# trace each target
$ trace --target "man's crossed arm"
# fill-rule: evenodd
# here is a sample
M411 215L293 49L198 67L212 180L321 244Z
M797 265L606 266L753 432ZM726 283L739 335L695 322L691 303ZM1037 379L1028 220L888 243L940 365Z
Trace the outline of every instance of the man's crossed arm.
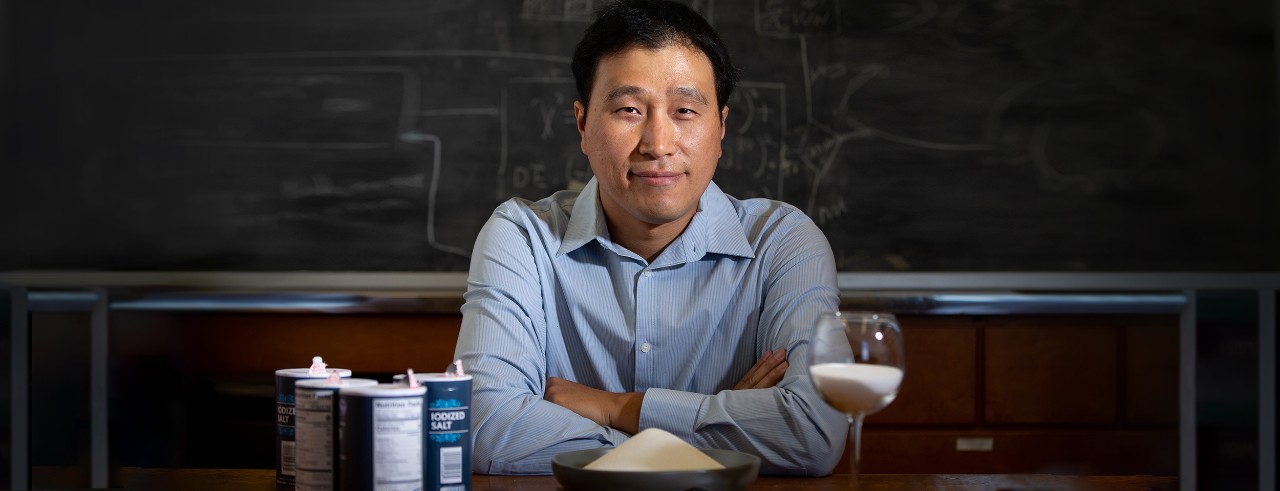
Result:
M544 395L545 400L569 409L579 415L589 419L602 426L611 427L630 434L637 434L644 392L615 393L597 389L561 378L549 377ZM786 356L786 351L784 347L775 351L766 351L752 368L734 385L733 390L765 388L772 387L781 381L789 366Z

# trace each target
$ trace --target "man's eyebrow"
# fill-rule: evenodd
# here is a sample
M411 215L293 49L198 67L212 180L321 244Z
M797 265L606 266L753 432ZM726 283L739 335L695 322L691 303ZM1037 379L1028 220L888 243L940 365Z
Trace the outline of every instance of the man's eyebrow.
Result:
M704 105L708 104L708 100L706 98L697 88L691 87L675 87L673 92L681 96L693 99L698 102Z
M606 94L604 99L607 101L612 101L620 98L642 94L644 90L638 86L630 85L624 85L612 89Z

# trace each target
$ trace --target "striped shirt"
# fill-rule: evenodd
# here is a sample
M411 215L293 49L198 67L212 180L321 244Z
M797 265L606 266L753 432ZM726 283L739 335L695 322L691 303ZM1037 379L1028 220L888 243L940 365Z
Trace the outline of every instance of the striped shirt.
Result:
M728 448L761 456L763 473L826 476L842 456L848 425L846 417L825 405L815 392L806 369L807 333L819 313L838 309L834 260L829 244L815 224L798 209L774 200L731 198L712 182L699 200L698 211L684 232L651 263L610 240L594 179L580 192L562 191L537 202L513 198L498 207L478 235L471 263L456 354L474 377L472 414L474 443L473 464L477 472L496 474L550 473L550 457L566 451L617 446L630 435L599 424L543 399L547 377L558 377L610 392L644 392L638 428L660 427L699 447ZM780 384L768 389L730 390L764 352L787 347L789 368Z

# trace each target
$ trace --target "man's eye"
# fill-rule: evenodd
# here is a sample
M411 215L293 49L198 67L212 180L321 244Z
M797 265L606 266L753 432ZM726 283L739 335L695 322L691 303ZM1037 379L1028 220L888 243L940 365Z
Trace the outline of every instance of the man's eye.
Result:
M690 108L681 108L677 110L678 115L679 114L686 115L696 115L697 113L698 112Z
M637 108L633 107L623 107L618 110L618 111L631 114L639 114L639 110Z

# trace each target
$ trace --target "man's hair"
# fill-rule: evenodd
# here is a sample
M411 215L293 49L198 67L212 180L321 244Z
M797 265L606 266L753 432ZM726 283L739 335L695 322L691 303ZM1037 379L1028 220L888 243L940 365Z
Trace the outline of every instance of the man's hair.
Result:
M671 45L685 45L701 51L710 61L713 71L718 109L723 110L737 82L738 74L730 59L729 54L716 32L702 16L692 9L676 2L660 0L621 0L604 5L599 9L597 20L586 29L574 52L571 65L580 99L584 106L588 106L597 67L601 59L633 47L655 50Z

